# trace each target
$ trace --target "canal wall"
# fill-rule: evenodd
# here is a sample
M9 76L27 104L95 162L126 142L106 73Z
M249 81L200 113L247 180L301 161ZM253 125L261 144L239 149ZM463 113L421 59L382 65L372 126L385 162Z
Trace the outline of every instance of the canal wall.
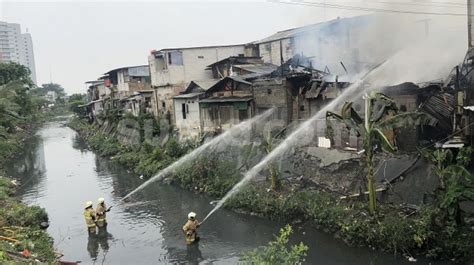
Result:
M466 212L451 214L437 202L448 199L435 194L440 184L431 163L416 155L378 156L376 163L376 176L378 192L378 200L377 215L371 216L367 210L366 195L364 197L366 169L360 155L350 152L322 149L308 144L290 151L277 165L282 184L278 191L270 190L268 172L262 172L252 184L247 186L228 201L224 206L234 210L295 223L313 225L333 234L350 245L367 246L385 251L407 253L424 256L462 261L471 258L471 251L474 247L474 238L470 224L463 222L448 221L454 216L466 219ZM167 166L193 148L192 144L178 142L171 137L163 144L152 144L139 133L142 141L139 148L130 144L137 130L142 130L140 123L126 126L118 136L117 128L107 129L110 125L87 124L83 121L75 120L69 125L81 134L95 151L129 167L137 173L150 176ZM240 180L242 172L247 170L264 155L260 150L249 159L243 159L235 154L248 152L247 146L259 146L243 140L241 147L237 146L217 148L187 164L166 178L166 182L176 184L186 189L208 194L219 199ZM459 207L456 200L448 207ZM126 142L118 139L125 136L129 138Z

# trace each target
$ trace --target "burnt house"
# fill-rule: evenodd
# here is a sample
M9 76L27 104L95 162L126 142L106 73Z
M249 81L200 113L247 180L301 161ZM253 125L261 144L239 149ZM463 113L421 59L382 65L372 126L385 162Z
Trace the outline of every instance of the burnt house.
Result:
M213 78L218 79L224 78L228 76L243 76L247 78L253 78L269 74L278 68L277 66L269 63L264 63L260 57L250 56L232 56L216 62L212 64L208 65L206 69L212 71Z

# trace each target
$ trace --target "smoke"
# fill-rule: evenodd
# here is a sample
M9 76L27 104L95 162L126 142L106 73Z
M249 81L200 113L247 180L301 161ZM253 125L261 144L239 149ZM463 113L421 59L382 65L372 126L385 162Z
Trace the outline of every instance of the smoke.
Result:
M342 77L356 75L381 62L390 59L382 72L376 78L371 80L372 84L378 86L393 85L405 82L412 82L416 83L444 79L449 73L453 67L461 62L467 49L467 22L465 17L410 14L398 14L378 13L367 15L336 19L319 25L308 27L308 30L296 37L294 42L295 52L311 57L313 66L322 70L326 68L333 74ZM420 11L427 13L466 13L465 7L458 5L454 6L448 1L444 4L438 1L399 2L383 2L365 1L358 5L374 7L382 9ZM340 61L346 66L349 73L345 73ZM397 3L401 6L393 5Z

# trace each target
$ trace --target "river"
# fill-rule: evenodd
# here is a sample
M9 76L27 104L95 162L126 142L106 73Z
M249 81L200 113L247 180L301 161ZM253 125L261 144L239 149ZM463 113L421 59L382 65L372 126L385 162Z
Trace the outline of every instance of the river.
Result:
M8 174L19 178L22 184L18 194L21 200L30 205L38 205L45 208L49 215L50 225L48 231L54 238L56 247L64 253L64 260L81 262L87 264L236 264L244 251L247 251L268 243L284 224L234 212L224 209L217 212L198 230L202 240L197 246L188 247L185 243L181 229L186 220L188 212L195 211L201 219L212 209L211 198L184 190L174 186L159 184L152 184L138 194L128 204L119 204L120 198L143 182L139 177L107 159L94 154L73 130L65 126L65 119L47 123L25 146L23 154L7 167ZM308 264L413 264L402 257L361 248L349 247L329 234L324 233L310 227L300 227L295 224L292 242L302 241L309 246ZM108 231L98 236L88 237L83 216L83 206L86 201L92 200L95 206L98 197L104 197L108 205L114 206L108 216ZM428 264L428 262L419 260L416 264Z

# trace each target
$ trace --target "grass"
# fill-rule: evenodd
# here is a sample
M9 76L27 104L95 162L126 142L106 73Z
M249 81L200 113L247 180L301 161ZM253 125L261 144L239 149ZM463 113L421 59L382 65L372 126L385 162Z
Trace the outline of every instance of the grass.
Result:
M0 235L15 239L15 241L0 240L0 263L9 263L18 261L6 253L17 253L27 249L31 252L31 256L41 261L51 263L56 261L56 257L53 246L53 240L46 231L40 229L41 222L48 222L48 217L44 209L37 206L28 206L18 201L13 197L14 193L14 188L9 179L0 176Z

